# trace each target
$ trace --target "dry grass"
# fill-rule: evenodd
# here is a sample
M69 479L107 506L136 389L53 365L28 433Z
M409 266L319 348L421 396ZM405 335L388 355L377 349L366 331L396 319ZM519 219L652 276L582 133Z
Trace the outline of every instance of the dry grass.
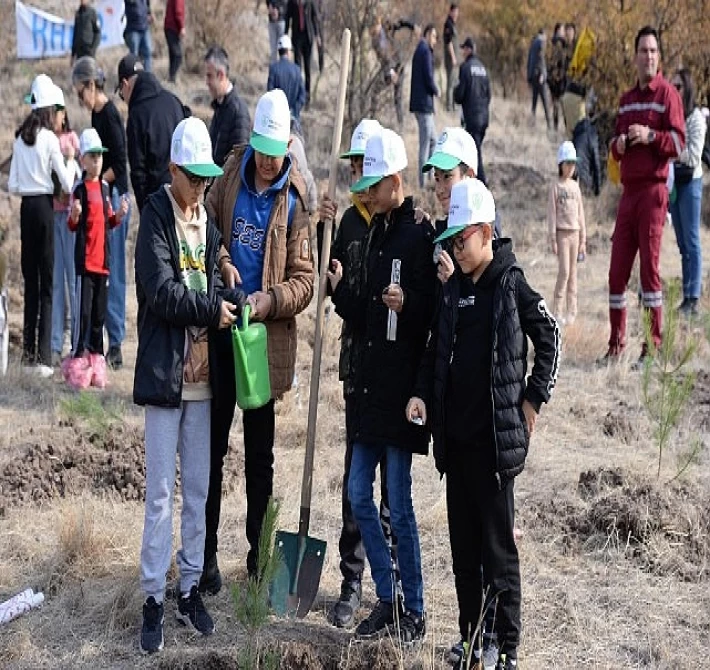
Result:
M563 335L563 363L555 395L540 417L525 472L515 481L523 581L523 667L658 668L694 667L710 648L710 598L707 581L709 458L705 450L676 486L663 485L675 473L675 460L695 437L707 442L710 425L710 376L707 371L708 345L702 344L694 364L699 370L698 386L670 450L660 484L655 483L655 449L640 398L640 378L625 361L608 369L596 369L594 361L605 349L608 333L606 301L609 241L617 195L608 187L599 200L588 204L589 258L579 269L580 317ZM207 602L217 621L217 634L208 640L194 638L166 616L166 650L158 661L143 659L136 651L141 599L137 570L143 518L143 505L86 495L7 509L0 517L0 592L4 597L29 586L46 589L46 605L0 630L0 666L15 668L152 668L234 668L246 633L234 618L228 588ZM445 490L429 458L415 458L413 470L415 504L420 530L429 630L423 649L400 655L388 641L377 645L352 644L348 634L328 626L326 614L339 590L338 552L344 425L342 393L337 377L340 322L333 314L325 331L311 533L329 542L320 593L310 616L302 622L272 621L262 632L262 643L282 653L282 668L440 668L457 631L457 614L446 523ZM557 266L546 245L545 203L558 138L529 125L526 104L496 99L484 153L505 229L533 286L551 299ZM0 469L17 459L24 444L76 439L59 425L58 409L67 392L59 381L40 382L23 376L16 364L0 383ZM275 495L281 500L281 528L297 529L314 319L314 305L299 317L298 387L277 406ZM224 498L220 532L220 565L228 583L245 579L245 501L243 482L241 420L235 420L232 436L236 488ZM21 331L18 202L0 192L0 232L10 253L11 329L15 347ZM131 404L132 366L135 356L135 297L129 287L128 340L123 350L127 368L111 376L110 395L125 408L128 429L140 430L143 415ZM331 105L322 98L304 116L309 154L317 178L326 179ZM239 84L253 104L263 85L259 51L235 45L236 56L249 50L249 69L236 68ZM0 70L4 98L19 101L36 64L11 64ZM580 474L605 470L619 471L625 485L603 488L591 495L579 488ZM19 104L0 107L0 156L5 155L23 108ZM203 116L209 115L202 81L190 77L180 89L181 96ZM661 272L666 279L681 274L672 230L665 231ZM416 124L408 115L404 131L412 164L416 162ZM638 312L630 309L630 358L641 335ZM78 127L88 124L88 119L69 95L70 114ZM50 61L40 66L66 79L66 66ZM456 117L439 114L436 127L457 124ZM374 591L368 577L364 595L367 605L375 603ZM405 175L410 186L417 183L413 164ZM421 201L435 210L430 192ZM348 202L343 190L339 192L341 210ZM129 238L130 255L136 227ZM158 60L159 75L167 67Z

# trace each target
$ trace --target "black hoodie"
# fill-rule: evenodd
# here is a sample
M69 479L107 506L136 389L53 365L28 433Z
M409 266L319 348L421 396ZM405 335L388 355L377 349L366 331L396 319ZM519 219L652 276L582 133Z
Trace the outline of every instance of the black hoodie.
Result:
M414 394L426 401L427 421L433 432L436 467L443 475L446 471L451 439L484 448L488 445L492 451L485 460L493 464L495 476L501 486L523 470L529 439L521 404L525 398L539 411L540 405L548 401L557 379L561 349L559 328L540 295L530 287L514 256L510 238L493 241L494 259L475 285L458 271L439 291L431 334L418 376ZM532 340L536 352L531 376L526 379L528 338ZM482 318L489 329L488 335L482 332L476 318ZM478 314L462 315L478 301Z
M173 94L163 88L153 74L148 72L139 72L129 101L127 126L126 131L129 163L131 171L131 181L138 206L141 211L148 197L163 185L171 181L169 167L172 135L179 122L191 115L191 111Z

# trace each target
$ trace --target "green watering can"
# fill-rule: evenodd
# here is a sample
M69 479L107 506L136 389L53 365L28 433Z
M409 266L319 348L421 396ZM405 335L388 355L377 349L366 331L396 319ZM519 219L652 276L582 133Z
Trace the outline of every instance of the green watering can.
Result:
M267 333L266 326L262 323L249 323L251 306L247 304L243 308L242 321L242 328L232 325L232 340L235 375L237 404L241 410L257 409L267 404L271 399L271 391L268 362L267 345Z

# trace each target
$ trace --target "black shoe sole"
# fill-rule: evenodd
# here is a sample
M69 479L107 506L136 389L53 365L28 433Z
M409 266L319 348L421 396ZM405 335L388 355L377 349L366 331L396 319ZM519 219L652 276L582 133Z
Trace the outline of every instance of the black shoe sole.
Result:
M192 622L188 614L184 614L177 610L176 613L176 617L177 621L189 629L201 635L206 636L210 636L216 632L216 627L214 624L211 630L206 632L199 630Z

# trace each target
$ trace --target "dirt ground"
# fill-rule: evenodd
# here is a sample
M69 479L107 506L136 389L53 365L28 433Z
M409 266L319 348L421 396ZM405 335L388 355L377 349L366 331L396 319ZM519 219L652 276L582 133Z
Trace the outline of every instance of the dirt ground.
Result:
M311 534L328 541L320 592L310 616L297 622L273 619L260 631L246 630L237 620L230 590L245 581L245 507L241 419L235 419L225 477L219 560L228 587L206 602L217 623L217 634L207 639L192 637L174 621L168 600L165 652L157 658L145 659L136 650L142 600L138 580L144 489L142 414L131 398L135 346L135 292L130 284L125 369L110 375L110 386L102 393L91 393L90 416L58 377L44 382L22 375L18 362L22 320L21 277L19 267L19 202L0 189L0 243L10 259L11 369L0 381L0 600L28 587L45 591L45 606L0 629L0 668L245 668L245 647L258 645L264 664L276 654L281 668L442 668L448 648L457 639L457 612L446 523L445 491L430 458L415 458L413 470L415 504L421 540L428 627L426 642L417 650L400 652L390 641L361 645L328 624L327 613L339 591L338 547L345 410L337 377L339 319L332 315L327 322L320 399ZM690 365L696 384L656 476L658 452L641 393L640 374L629 369L640 345L639 313L631 308L629 359L609 369L595 366L608 336L606 279L616 194L609 186L598 200L587 203L588 259L579 269L580 317L563 332L563 358L557 389L540 417L525 470L515 483L523 586L522 668L691 668L702 664L710 647L709 535L710 531L710 482L707 446L710 428L710 353L702 322L683 326L683 339L698 339L698 349ZM530 124L527 103L494 98L484 157L505 230L532 285L551 301L557 262L548 252L545 219L547 188L555 173L555 149L562 137ZM299 319L298 384L277 406L275 495L282 501L279 528L297 530L314 322L313 304ZM310 161L324 188L333 110L329 100L319 95L303 118ZM3 98L18 101L40 64L5 63L0 69ZM252 108L261 89L265 55L253 49L235 75ZM199 116L209 119L206 90L199 76L185 75L177 91ZM24 109L19 102L0 107L0 157L7 154ZM665 230L661 269L665 280L680 276L680 262L672 229ZM407 114L404 132L412 165L416 163L416 122ZM90 120L69 95L69 110L75 127L84 128ZM45 64L69 91L66 62ZM673 479L693 446L700 445L692 464L679 478ZM454 115L437 114L437 129L458 123ZM368 573L364 582L366 607L376 599ZM435 214L432 193L414 193ZM164 77L168 64L159 57L156 72ZM137 223L135 218L128 245L131 256ZM413 189L416 169L410 168L406 178ZM105 55L108 64L117 61L120 51ZM173 528L179 538L179 516L176 509ZM701 238L707 251L710 235L704 229ZM344 187L339 192L341 207L347 203ZM333 84L326 74L319 91ZM258 35L264 26L248 23Z

